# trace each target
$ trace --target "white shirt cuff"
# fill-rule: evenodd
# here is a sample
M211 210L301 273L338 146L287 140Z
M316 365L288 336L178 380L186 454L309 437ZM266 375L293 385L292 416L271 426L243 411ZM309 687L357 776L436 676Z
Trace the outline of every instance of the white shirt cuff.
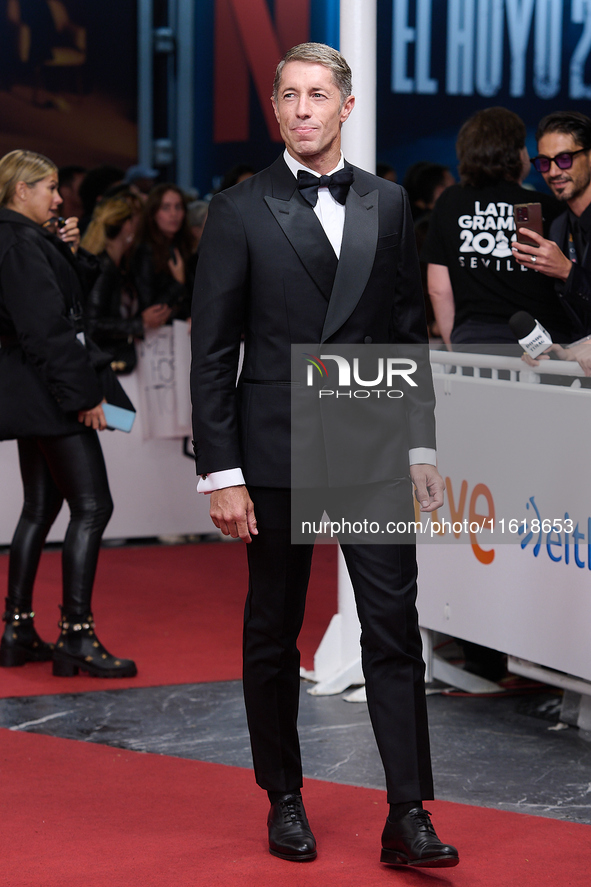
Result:
M208 493L231 486L244 485L245 481L242 470L239 468L213 472L205 477L200 477L197 487L198 493ZM430 448L418 447L409 450L409 464L426 464L437 465L436 450Z
M238 468L213 472L204 477L200 477L197 486L198 493L208 493L228 487L233 486L244 485L245 481L242 470Z
M435 449L423 447L418 447L409 449L409 465L418 464L430 464L435 466L437 464L436 451Z

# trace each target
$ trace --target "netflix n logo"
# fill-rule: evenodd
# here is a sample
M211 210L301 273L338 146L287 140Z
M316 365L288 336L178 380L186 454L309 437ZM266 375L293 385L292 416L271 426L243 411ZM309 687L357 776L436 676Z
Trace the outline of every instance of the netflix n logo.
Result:
M269 137L274 141L281 141L270 99L274 74L279 61L290 47L309 40L310 26L310 0L274 0L274 18L270 13L267 0L216 0L215 9L214 112L214 143L249 141L249 128L251 87L252 83L267 126Z

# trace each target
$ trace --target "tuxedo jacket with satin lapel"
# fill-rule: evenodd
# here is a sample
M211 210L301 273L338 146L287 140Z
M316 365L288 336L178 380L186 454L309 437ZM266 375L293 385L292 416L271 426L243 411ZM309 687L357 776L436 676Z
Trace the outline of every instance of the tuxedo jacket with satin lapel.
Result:
M574 339L587 335L591 332L591 244L585 254L583 261L578 264L574 264L570 274L565 282L556 281L556 291L570 320ZM568 211L560 215L551 223L549 236L568 257L568 238L569 232Z
M241 466L248 484L272 487L290 487L291 344L303 343L331 344L408 343L419 346L427 342L424 307L412 220L405 192L396 185L354 167L355 180L348 194L341 252L338 260L313 210L298 192L296 180L281 157L269 168L213 198L202 239L193 300L193 360L191 376L194 422L194 442L198 475ZM433 392L428 361L419 370L420 383L404 399L404 415L375 459L364 465L354 458L339 466L338 485L366 483L408 475L408 448L435 446ZM241 334L245 340L244 362L238 388L236 378Z

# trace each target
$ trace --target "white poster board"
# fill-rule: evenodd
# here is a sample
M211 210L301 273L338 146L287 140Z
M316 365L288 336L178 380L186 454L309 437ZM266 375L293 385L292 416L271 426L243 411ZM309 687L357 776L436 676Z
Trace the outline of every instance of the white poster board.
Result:
M156 330L147 331L144 340L137 343L138 357L136 372L139 398L138 409L144 418L143 428L144 438L179 438L191 436L191 412L189 387L190 351L189 323L175 320L173 326L163 326Z

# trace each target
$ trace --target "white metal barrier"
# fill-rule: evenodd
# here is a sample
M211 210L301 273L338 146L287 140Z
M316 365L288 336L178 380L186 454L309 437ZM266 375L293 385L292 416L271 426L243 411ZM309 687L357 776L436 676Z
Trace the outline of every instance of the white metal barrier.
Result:
M431 355L437 399L438 462L447 484L446 505L430 519L446 527L448 532L418 539L420 621L424 638L428 675L471 691L494 691L498 687L451 666L432 652L431 632L441 632L508 653L510 669L591 697L591 659L588 655L588 637L591 624L591 508L588 455L591 432L591 390L579 387L583 372L575 362L547 361L534 370L515 357L433 351ZM304 675L319 682L310 692L317 694L342 692L349 674L360 680L359 629L350 586L343 564L339 572L339 609L316 654L313 673ZM493 516L505 533L488 540L468 531L471 513L482 518ZM548 374L573 377L573 385L539 384ZM450 526L468 521L457 535ZM348 699L363 699L363 689Z

